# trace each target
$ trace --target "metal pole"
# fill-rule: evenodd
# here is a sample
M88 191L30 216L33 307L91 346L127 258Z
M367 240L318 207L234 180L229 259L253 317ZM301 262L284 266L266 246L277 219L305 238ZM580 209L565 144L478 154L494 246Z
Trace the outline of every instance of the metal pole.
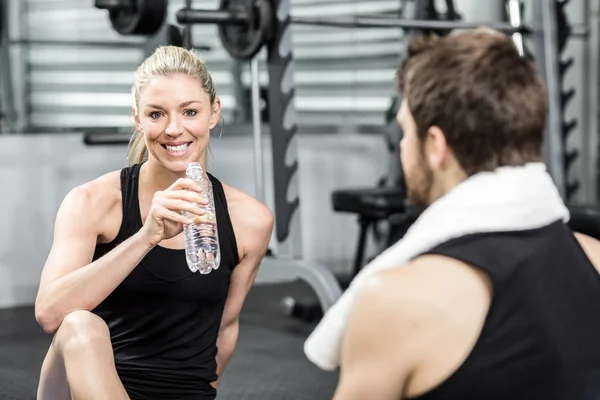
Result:
M0 32L0 123L0 134L5 133L5 129L9 131L13 131L16 124L17 114L14 105L14 93L12 73L12 68L10 54L8 20L9 22L8 0L0 0L0 24L3 28Z
M521 14L522 4L521 0L509 0L508 5L509 23L514 27L518 27L522 25L522 21ZM522 57L525 54L524 49L523 35L519 32L512 33L512 38L519 53Z
M195 9L182 8L176 14L176 19L179 24L196 24L211 23L219 25L224 24L234 25L236 24L241 25L249 23L249 17L246 13L240 12L234 12L230 10L217 10Z
M257 57L255 57L250 61L251 89L252 121L253 128L254 148L255 196L259 201L264 202L266 198L264 181L263 148L261 126L260 91L259 70Z
M193 48L192 33L192 24L185 24L182 30L183 43L183 47L189 49ZM185 8L187 9L191 9L192 7L192 0L185 0Z
M515 27L509 24L501 22L475 22L453 21L417 20L405 20L393 18L365 17L340 17L330 18L308 17L293 17L293 24L336 27L387 28L418 29L435 30L472 29L483 27L487 27L507 33L522 32L529 32L529 28L524 26Z
M378 17L368 17L339 16L330 18L312 17L292 17L290 21L294 24L317 26L371 28L393 28L439 30L470 29L484 26L508 33L521 32L530 32L529 28L524 26L515 26L502 22L475 22L453 21L420 20ZM176 18L179 24L201 23L226 24L231 25L235 24L242 25L249 23L249 15L243 11L187 9L183 8L176 13Z
M560 57L558 53L558 33L556 19L556 1L533 2L534 12L534 19L540 18L540 31L536 32L540 37L538 50L542 58L542 64L548 92L548 112L546 140L548 148L548 155L547 165L561 196L566 200L566 179L564 165L565 150L563 146L560 97L561 97L561 88L559 74L559 65Z

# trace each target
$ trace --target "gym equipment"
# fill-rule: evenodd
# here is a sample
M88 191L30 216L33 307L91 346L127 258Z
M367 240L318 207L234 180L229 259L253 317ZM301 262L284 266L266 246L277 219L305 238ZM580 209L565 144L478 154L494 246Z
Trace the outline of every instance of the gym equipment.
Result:
M268 91L268 105L273 164L276 230L276 242L273 251L274 256L265 258L260 272L286 280L301 279L309 284L317 294L322 311L327 310L341 294L341 286L329 269L319 265L309 265L302 259L301 240L301 227L299 223L299 192L297 174L297 128L294 107L294 88L291 84L294 67L291 32L291 23L354 27L393 27L411 30L416 29L450 30L486 26L510 33L530 34L533 40L533 48L548 86L549 98L549 112L547 128L548 166L561 195L565 195L564 156L560 116L559 63L560 59L555 45L557 41L556 6L555 1L532 2L532 27L527 27L501 23L467 23L460 21L435 21L387 18L383 17L363 18L292 18L290 14L290 0L257 0L253 3L239 0L226 3L231 10L206 11L186 9L177 13L178 21L182 23L249 24L247 16L251 14L244 5L251 4L255 9L259 3L268 2L273 16L266 45L267 53L267 70L270 80ZM254 27L265 28L259 23L254 23ZM242 42L244 50L248 48L247 42ZM252 12L255 17L261 13ZM240 8L233 7L241 4Z
M562 132L562 137L564 150L564 168L567 179L565 196L567 201L571 200L577 192L580 186L579 180L567 178L575 162L579 157L579 153L576 149L568 150L567 145L570 136L579 123L575 118L569 121L566 120L566 111L568 104L575 94L575 89L570 89L565 91L562 84L567 71L573 65L574 61L573 57L563 60L562 54L563 54L568 40L572 34L572 28L569 22L566 14L565 7L569 2L569 0L566 0L557 2L556 17L557 30L558 32L557 51L560 55L559 68L558 72L560 85L560 109Z
M176 14L177 23L188 25L193 24L216 24L219 28L219 35L225 49L234 58L242 60L250 60L270 38L275 23L273 19L274 5L271 0L221 0L219 10L209 10L193 9L187 6L179 10ZM464 22L456 20L457 15L452 0L447 0L449 20L434 19L405 19L381 17L342 17L330 18L308 17L292 17L291 22L295 24L338 27L383 28L419 29L433 31L438 33L455 29L466 29L479 27L483 25L509 33L517 32L530 33L530 28L522 25L516 26L506 23L488 23ZM95 0L95 7L109 10L109 17L115 30L124 35L149 35L157 31L164 20L167 10L167 0Z
M221 41L224 48L233 58L243 60L248 60L252 59L269 39L272 31L272 9L269 1L241 0L221 0L220 7L222 9L232 10L232 15L244 21L240 23L224 24L218 24L218 30ZM178 21L180 13L193 13L195 10L185 9L179 11L177 15Z
M307 283L317 296L321 310L328 310L342 294L342 290L331 270L325 266L307 263L303 258L301 237L299 183L297 178L298 162L297 137L297 125L295 117L294 99L295 89L291 84L294 65L291 31L290 0L272 0L273 15L269 41L267 43L267 70L270 81L267 97L273 166L276 244L272 250L274 255L265 257L261 266L261 272L266 275L277 276L282 280L301 280ZM256 128L260 123L259 105L256 101L258 96L258 71L257 64L251 64L253 84L253 122L255 127L254 140L261 138ZM258 160L258 151L255 156L257 160L255 170L258 190L262 182L262 160Z
M331 18L309 17L292 17L292 24L315 25L337 27L358 27L366 28L371 27L390 28L442 30L467 29L481 27L482 23L451 21L405 19L381 17L337 17ZM177 20L181 23L205 23L228 24L248 23L248 18L250 14L247 9L241 13L236 9L222 7L218 10L181 10L177 14ZM529 28L524 26L515 27L509 24L496 22L483 24L508 33L517 32L529 32ZM269 0L254 0L253 7L268 7Z
M244 26L227 32L225 47L233 57L252 57L258 50L256 46L260 38L266 39L267 46L277 39L278 29L277 11L287 15L286 24L301 24L359 28L378 27L401 28L407 30L442 30L465 29L485 26L512 34L530 35L534 41L534 52L542 67L549 91L549 114L547 128L548 165L560 192L564 197L566 190L564 145L562 140L563 128L560 120L559 57L555 44L559 39L557 12L560 1L552 0L532 2L532 27L514 23L492 22L488 23L456 21L404 19L383 17L351 17L321 18L291 17L288 10L283 11L281 2L270 0L222 0L220 10L197 10L186 7L176 12L177 22L184 24L215 24L220 27L240 25ZM108 10L111 20L123 34L151 33L156 27L155 19L149 19L148 26L142 27L144 19L139 17L139 13L152 13L161 14L163 19L166 11L166 0L136 0L137 7L123 7L124 0L96 0L96 5ZM129 21L135 21L128 25L116 23L119 12L123 15L129 15ZM260 20L261 16L272 14L270 22ZM251 39L236 37L236 32Z
M600 208L595 205L576 205L572 204L568 206L570 214L570 220L568 224L572 230L592 237L600 241Z
M346 288L367 262L365 255L368 235L371 231L376 240L378 253L390 246L392 235L397 236L400 231L406 231L415 219L411 205L406 203L405 187L399 157L399 142L402 134L396 123L396 117L400 104L396 96L386 114L386 120L389 130L386 139L391 161L390 170L387 176L380 180L377 187L341 189L333 191L331 199L333 210L337 212L357 215L359 230L358 238L351 270L349 276L340 277L341 288ZM436 9L435 1L425 0L405 1L401 10L401 18L413 20L452 20L460 17L454 8L452 0L446 1L447 11L445 16ZM284 314L290 317L302 320L309 323L319 319L323 314L318 304L300 301L288 295L282 300L281 307ZM408 35L413 35L426 33L431 30L423 29L409 30ZM441 35L449 32L433 30L437 34Z
M184 40L181 29L175 25L169 24L164 24L157 33L151 36L147 36L143 44L144 54L149 55L153 53L157 47L166 44L181 47L184 45Z
M183 44L182 42L182 47L187 48L189 49L193 47L192 44L192 26L190 25L186 25L181 29ZM192 0L185 0L185 8L191 8L192 4Z
M597 205L583 204L566 204L570 214L568 225L574 232L578 232L600 240L600 209ZM416 221L422 210L414 208L407 213L402 215L396 215L391 218L391 223L394 224L393 233L388 244L389 247L403 236L408 228Z
M407 208L405 190L401 187L377 187L379 188L359 189L347 189L334 191L332 195L332 201L333 209L337 212L356 214L358 216L359 230L359 236L353 263L351 278L354 278L360 271L364 264L365 252L367 241L367 235L370 229L374 227L379 221L386 221L395 214L404 214Z
M221 37L224 46L231 56L238 59L250 59L256 54L262 45L258 40L269 37L271 21L260 20L263 16L272 14L270 0L222 0L220 10L182 9L177 12L176 18L179 23L196 23L200 24L213 23L219 26L220 32L230 26L242 26L232 31L232 35L226 41ZM387 28L420 29L440 33L456 29L465 29L477 27L483 25L478 23L468 23L456 21L444 21L440 19L404 19L381 17L339 17L333 18L293 17L290 21L294 24L321 26L368 28L372 27ZM499 30L510 32L528 32L528 28L524 26L515 27L505 23L494 23L490 25ZM455 13L452 1L448 0L450 13L454 18ZM247 36L252 39L243 39ZM239 33L240 37L236 37Z
M290 0L273 0L272 10L278 10L273 15L271 37L267 44L267 71L270 78L267 101L270 131L277 133L271 135L271 148L273 156L273 170L275 206L275 234L276 242L271 249L271 254L264 258L260 268L262 274L275 277L282 281L300 280L307 283L315 293L321 309L326 310L333 305L341 295L342 291L340 285L330 269L322 265L310 264L303 260L299 208L299 183L297 177L298 162L297 145L297 127L294 106L294 88L290 85L294 64L290 26ZM253 106L254 140L260 139L261 134L256 127L261 123L255 119L260 116L259 103ZM262 162L257 151L255 168L258 191L262 181ZM106 144L103 135L84 135L85 144ZM127 145L129 139L129 135L115 135L110 140L111 144ZM250 69L253 77L253 98L256 99L258 80L258 69L256 65ZM259 198L265 193L258 193Z
M334 211L338 212L356 214L358 218L359 228L359 236L353 264L351 279L358 274L365 263L365 250L367 242L368 231L382 221L388 221L393 215L404 215L407 211L406 195L403 178L395 176L396 181L389 185L380 185L376 188L344 189L337 190L332 193L332 204ZM443 16L436 7L435 1L423 0L406 2L402 8L402 20L419 20L438 21L446 17L447 22L452 22L459 17L451 0L446 2L447 10L447 15ZM394 99L386 117L390 125L397 126L395 121L400 102ZM398 155L399 148L396 142L390 153L399 165ZM423 34L424 29L419 29L410 34ZM435 32L440 35L449 32ZM401 164L397 168L401 170Z
M138 49L142 48L145 52L152 51L159 45L167 44L177 46L183 46L185 45L180 27L170 24L165 24L152 36L148 36L145 42L117 42L90 40L83 41L75 40L57 40L35 39L25 39L19 40L11 39L9 42L10 45L26 45L49 46L95 47L98 48L125 48ZM193 46L197 49L211 50L206 46Z
M383 220L388 221L389 230L387 247L401 238L421 212L409 204L403 204L405 209L400 205L404 200L401 188L397 189L397 198L394 199L393 189L375 189L371 188L358 190L338 190L332 194L333 210L357 214L360 227L360 234L354 262L354 273L358 272L362 266L366 242L366 232L369 226ZM560 58L557 54L554 35L560 35L560 31L553 23L557 18L552 16L564 11L560 9L554 9L554 0L546 2L536 2L534 8L535 20L542 25L536 29L544 34L535 42L537 53L543 61L542 69L550 86L557 85L560 80L556 65L560 62ZM569 199L570 185L564 185L566 170L572 156L564 152L564 133L573 128L563 124L548 130L547 135L550 148L550 169L564 199ZM555 89L550 91L549 120L554 122L560 114L566 100L564 94L559 94ZM508 18L511 24L520 25L522 21L522 2L518 0L508 0L507 5ZM525 53L522 32L516 31L512 36L516 46L523 56ZM376 212L373 206L377 205Z
M13 68L11 64L11 55L9 43L8 20L8 2L5 0L0 0L0 71L3 71L0 74L0 134L11 132L17 127L18 117L13 86L14 83L12 75Z
M375 17L342 17L330 18L308 17L294 17L291 22L295 24L317 26L371 28L391 28L414 29L425 29L447 31L458 29L468 29L480 27L482 23L473 23L453 21L409 20L404 20L395 18ZM182 10L177 13L177 20L181 23L196 23L201 24L205 23L226 24L249 24L247 15L251 14L247 11L244 13L234 12L229 9L222 9L220 10ZM509 33L518 32L530 33L530 29L524 26L517 27L504 23L486 23L485 25L495 29ZM269 0L256 0L260 4L266 4Z
M168 6L168 0L94 0L94 7L108 10L111 23L113 28L119 33L123 35L151 35L157 32L163 24L166 18Z

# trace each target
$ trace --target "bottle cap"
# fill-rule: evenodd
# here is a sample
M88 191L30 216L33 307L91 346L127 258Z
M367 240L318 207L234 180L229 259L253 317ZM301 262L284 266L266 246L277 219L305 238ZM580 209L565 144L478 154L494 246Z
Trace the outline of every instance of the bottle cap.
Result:
M197 162L193 162L188 165L186 169L186 176L192 179L202 179L203 174L203 170L201 164Z

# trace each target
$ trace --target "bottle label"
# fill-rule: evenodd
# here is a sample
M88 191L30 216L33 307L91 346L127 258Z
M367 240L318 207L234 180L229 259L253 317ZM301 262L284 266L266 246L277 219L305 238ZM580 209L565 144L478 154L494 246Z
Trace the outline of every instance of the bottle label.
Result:
M188 217L194 224L205 223L216 224L216 217L213 213L207 212L206 214L198 216L198 215L193 214L189 214Z

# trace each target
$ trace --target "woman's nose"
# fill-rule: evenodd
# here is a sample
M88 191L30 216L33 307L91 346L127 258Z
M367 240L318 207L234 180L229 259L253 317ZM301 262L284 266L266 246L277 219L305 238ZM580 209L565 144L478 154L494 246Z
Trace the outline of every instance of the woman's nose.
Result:
M181 135L183 132L183 123L180 118L179 118L175 116L170 118L165 133L170 136L175 137Z

